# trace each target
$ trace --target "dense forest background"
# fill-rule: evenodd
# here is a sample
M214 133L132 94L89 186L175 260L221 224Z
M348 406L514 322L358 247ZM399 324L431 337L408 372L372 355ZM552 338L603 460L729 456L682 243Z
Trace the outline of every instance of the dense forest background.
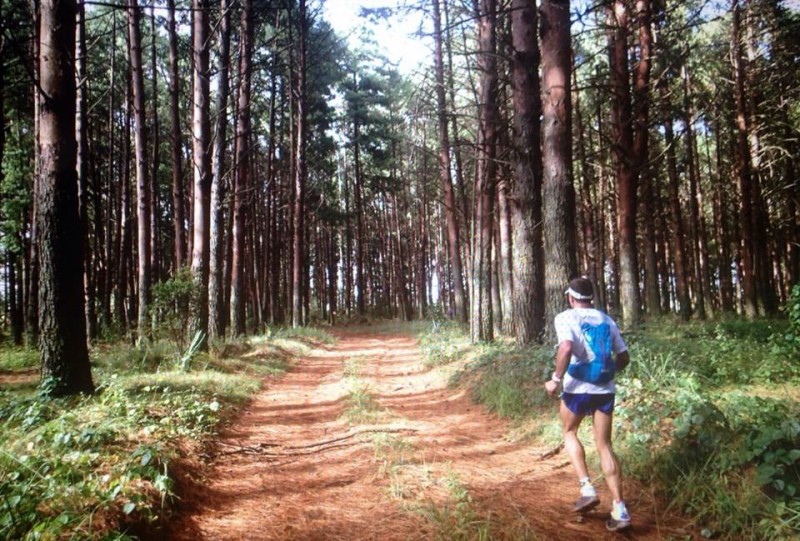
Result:
M545 339L553 315L562 308L564 285L571 275L586 274L597 286L597 304L633 328L646 316L672 312L687 320L738 314L749 318L776 315L800 279L798 148L800 129L800 12L779 0L711 1L610 0L594 2L500 0L415 2L396 9L422 11L425 22L418 36L432 47L429 62L409 76L390 63L369 34L355 50L330 29L317 2L229 0L157 4L2 0L0 70L0 238L2 327L14 343L40 344L44 370L59 393L92 389L85 342L123 334L142 341L168 332L199 348L214 339L259 331L273 325L302 326L374 314L406 319L445 316L468 324L475 343L506 334L522 345ZM386 8L363 13L374 20L393 16Z

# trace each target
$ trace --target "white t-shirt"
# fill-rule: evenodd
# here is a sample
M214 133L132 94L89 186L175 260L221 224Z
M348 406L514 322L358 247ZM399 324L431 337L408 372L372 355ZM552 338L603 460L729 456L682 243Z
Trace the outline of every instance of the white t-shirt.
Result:
M614 355L627 351L627 346L621 336L618 326L610 317L601 311L594 308L573 308L557 314L554 321L558 343L568 340L572 342L572 356L569 364L576 364L580 361L588 362L587 344L581 329L582 321L592 325L598 325L604 322L610 326L612 348ZM563 380L563 391L568 393L607 394L615 392L615 384L614 380L604 384L598 384L580 381L565 373Z

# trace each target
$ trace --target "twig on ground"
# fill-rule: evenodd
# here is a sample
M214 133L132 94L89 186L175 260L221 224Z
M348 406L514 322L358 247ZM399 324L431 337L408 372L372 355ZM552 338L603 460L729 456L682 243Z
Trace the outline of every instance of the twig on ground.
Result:
M366 429L350 433L343 436L309 444L299 445L287 445L283 446L275 443L265 442L250 446L240 445L234 445L223 442L217 442L220 446L229 448L230 450L217 453L218 455L245 454L256 454L264 456L286 457L291 456L300 456L314 454L318 452L335 448L343 447L345 445L330 445L344 441L365 433L386 433L409 432L416 432L416 429L399 429L383 428L381 429ZM269 452L267 449L276 447L288 452ZM303 452L310 449L315 449L312 451Z
M554 456L559 453L564 447L564 443L562 442L555 447L541 454L539 458L541 460L545 460Z

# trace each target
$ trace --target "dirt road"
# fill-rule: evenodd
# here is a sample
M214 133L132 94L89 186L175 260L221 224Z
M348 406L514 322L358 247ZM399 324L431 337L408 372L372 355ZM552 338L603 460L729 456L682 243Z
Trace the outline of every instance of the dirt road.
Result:
M208 478L182 497L179 515L170 523L170 540L323 540L534 539L549 540L686 539L686 534L664 526L652 498L638 489L630 489L627 496L636 527L627 534L611 534L603 528L610 499L603 486L599 487L603 505L582 524L569 512L576 496L576 483L564 452L542 461L538 456L545 450L505 439L507 423L474 404L464 392L447 388L440 373L425 369L414 339L409 334L339 330L336 344L294 362L285 377L267 386L221 437Z

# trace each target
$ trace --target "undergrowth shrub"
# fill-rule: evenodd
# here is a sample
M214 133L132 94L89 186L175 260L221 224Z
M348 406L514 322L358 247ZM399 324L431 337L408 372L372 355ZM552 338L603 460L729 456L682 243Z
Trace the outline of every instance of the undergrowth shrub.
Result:
M241 404L258 389L260 381L243 373L277 373L285 369L286 356L273 355L269 347L228 361L205 355L205 362L181 367L172 345L162 340L143 344L141 348L123 344L101 344L93 350L92 364L96 380L100 382L96 395L53 399L30 387L25 393L16 388L0 389L0 539L128 539L125 532L160 519L174 494L171 466L188 441L201 441L213 433L221 418L236 404ZM231 368L223 372L209 367Z
M520 349L514 346L499 344L479 346L475 360L467 369L476 375L470 389L475 400L482 403L489 409L505 417L517 419L536 414L544 406L551 405L552 399L547 396L542 385L552 370L552 349L543 347Z
M113 377L102 385L95 396L54 399L33 395L3 400L0 409L0 539L57 539L64 538L101 539L116 527L124 529L127 523L155 521L172 495L172 482L168 466L177 455L175 442L180 438L199 439L209 434L215 427L227 404L242 397L219 392L224 389L255 390L257 383L244 377L216 375L215 380L228 380L223 384L190 385L191 375L162 374L151 377L151 385L141 385L137 378ZM185 387L172 386L173 375L184 380Z
M656 334L639 336L631 346L632 364L619 380L617 417L622 426L620 448L628 470L654 487L675 507L689 515L721 539L792 539L800 530L800 506L796 498L800 485L800 405L789 397L762 397L755 394L759 390L741 386L754 380L755 375L738 373L731 364L739 363L738 372L756 371L770 356L770 343L773 335L772 324L758 322L752 329L736 324L705 326L690 325ZM745 353L732 356L738 343Z
M30 348L2 345L0 348L0 370L13 371L36 367L39 363L39 355L37 350Z
M631 365L618 376L616 421L620 426L616 440L626 471L653 487L673 507L685 513L719 539L796 539L800 533L800 407L797 399L800 369L800 285L793 290L792 302L785 309L790 321L725 319L720 321L683 323L669 317L653 321L645 328L625 335L632 357ZM545 346L522 349L502 344L471 346L463 353L471 359L451 382L469 386L473 397L490 409L511 419L538 414L552 416L551 404L541 386L553 369L554 349ZM434 341L447 339L441 334L426 336L435 345L428 350L442 351L449 347Z
M454 362L469 349L469 340L461 326L455 322L433 320L426 331L420 334L418 339L419 345L424 357L423 365L430 368L448 364Z
M181 355L186 349L189 338L195 338L187 336L190 311L188 309L194 287L190 267L183 267L167 280L153 286L153 309L159 317L158 335L172 342Z

